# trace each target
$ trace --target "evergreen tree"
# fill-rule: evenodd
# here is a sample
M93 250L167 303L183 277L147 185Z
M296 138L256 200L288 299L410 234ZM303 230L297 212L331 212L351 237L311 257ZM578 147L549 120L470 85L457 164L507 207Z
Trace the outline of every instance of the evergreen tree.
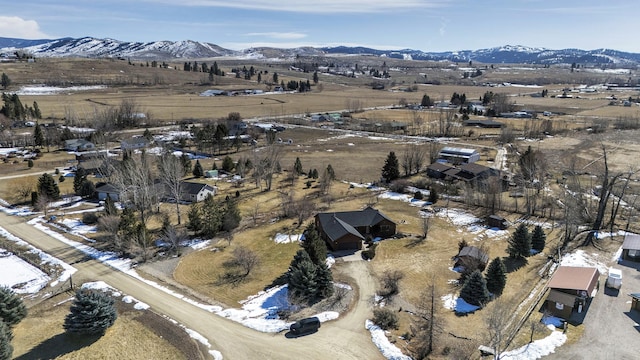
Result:
M479 270L476 270L468 277L463 286L460 292L460 297L468 303L472 305L481 306L487 303L490 298L486 282Z
M421 106L426 107L434 106L433 105L433 103L428 95L424 94L421 101Z
M501 295L503 291L506 284L507 279L506 274L506 270L505 266L500 257L496 257L489 265L485 277L487 289L488 291L496 296Z
M313 75L313 80L314 84L317 84L319 82L319 78L318 73L316 70Z
M318 299L324 299L329 297L333 295L334 291L333 283L333 279L331 271L325 263L321 263L316 265L316 284L317 288L316 297Z
M38 105L36 101L34 101L33 104L33 109L34 117L37 119L41 119L42 117L41 110L40 110Z
M197 234L201 232L203 228L203 224L202 217L200 210L200 204L196 203L190 205L188 215L188 219L187 228L191 230Z
M63 326L66 331L73 333L92 335L102 335L115 322L117 315L113 298L102 292L84 289L81 289L76 292L75 299L71 307L70 312L66 317Z
M388 156L382 169L382 177L385 182L389 183L394 180L398 179L400 175L399 167L399 163L394 151L391 151Z
M432 187L430 190L429 194L428 201L434 204L438 201L439 197L436 189Z
M83 167L78 167L75 173L74 178L73 188L76 195L79 195L82 185L83 182L87 179L88 173Z
M45 194L49 199L54 200L58 200L60 197L60 191L56 183L54 178L48 173L44 173L38 180L38 192L41 194Z
M531 245L531 238L528 230L525 224L521 223L517 228L508 241L508 246L507 251L511 258L520 259L524 259L530 255Z
M192 172L192 164L191 160L187 154L185 153L183 153L180 158L182 164L184 169L184 173L187 174Z
M34 142L35 146L42 148L43 144L44 146L45 140L44 135L41 126L37 123L34 129Z
M308 253L304 250L298 250L293 259L287 272L288 294L290 301L294 303L312 303L315 299L318 289L316 278L316 267L309 257Z
M8 75L7 75L3 72L0 78L0 85L1 85L3 89L7 89L10 84L11 84L11 80Z
M326 244L320 237L317 231L315 223L310 223L306 228L304 232L304 240L301 244L304 249L308 254L312 262L316 265L326 264L327 253L327 249Z
M224 213L222 217L222 230L226 231L230 231L238 227L242 218L236 202L234 199L225 200Z
M11 344L11 341L13 337L11 329L5 323L0 321L0 360L9 360L13 358L13 348Z
M273 79L273 83L277 84L278 82L278 74L275 72L274 72L272 77ZM283 86L282 86L283 88L285 87Z
M543 251L546 244L546 235L543 230L541 226L537 225L536 225L532 234L531 239L531 248L539 252Z
M222 166L222 170L224 170L226 172L230 172L234 169L235 165L231 157L227 156L223 159Z
M118 214L118 210L116 206L115 207L115 203L111 197L112 196L107 196L104 203L104 211L107 216L117 216Z
M299 158L300 157L296 157L293 169L294 170L294 174L297 176L301 175L303 173L303 169L301 161Z
M328 163L326 170L327 174L329 178L329 180L335 180L336 176L333 168L330 163L329 165Z
M27 309L22 300L11 288L3 286L0 289L0 321L10 327L15 326L25 318L27 314Z
M32 168L34 165L34 163L32 159L29 159L27 163L28 167L28 168Z
M204 171L202 166L199 161L200 160L197 160L193 170L193 175L196 177L203 177L204 175Z
M88 198L92 197L95 193L95 186L93 182L87 179L85 179L82 183L79 194L78 195L84 198Z

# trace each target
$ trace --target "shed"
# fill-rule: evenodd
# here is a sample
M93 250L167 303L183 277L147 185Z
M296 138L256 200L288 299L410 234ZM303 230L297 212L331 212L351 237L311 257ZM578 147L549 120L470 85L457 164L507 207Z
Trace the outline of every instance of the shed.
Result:
M550 290L546 300L546 309L556 316L567 319L571 316L572 313L576 308L580 313L587 300L595 296L599 283L599 278L600 274L597 268L593 267L583 267L559 266L547 285Z
M622 252L621 256L623 260L640 261L640 235L636 234L628 233L625 236L624 241L622 245Z
M507 228L508 226L508 221L502 217L494 214L487 217L487 225L492 228L498 228L503 230Z
M463 247L455 257L455 262L454 267L465 266L465 264L473 264L477 265L478 270L484 271L489 259L489 256L479 248L474 246L467 246Z

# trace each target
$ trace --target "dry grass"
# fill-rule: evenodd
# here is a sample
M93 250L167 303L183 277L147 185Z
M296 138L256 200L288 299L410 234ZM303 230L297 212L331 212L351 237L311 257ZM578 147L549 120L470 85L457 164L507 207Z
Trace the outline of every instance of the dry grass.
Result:
M161 336L156 334L140 322L135 320L139 313L119 311L119 316L114 325L108 329L104 336L97 338L91 338L67 335L64 331L62 325L65 317L69 310L70 302L54 305L71 295L61 295L37 306L37 308L31 308L28 315L14 330L14 338L12 342L14 349L14 358L19 359L135 359L187 359L182 353Z

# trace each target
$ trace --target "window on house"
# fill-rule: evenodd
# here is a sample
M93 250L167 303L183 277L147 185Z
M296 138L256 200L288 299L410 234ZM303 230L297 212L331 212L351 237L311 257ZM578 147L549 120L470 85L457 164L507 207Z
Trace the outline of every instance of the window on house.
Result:
M639 255L639 251L634 249L629 249L628 251L628 255L631 257L635 257Z

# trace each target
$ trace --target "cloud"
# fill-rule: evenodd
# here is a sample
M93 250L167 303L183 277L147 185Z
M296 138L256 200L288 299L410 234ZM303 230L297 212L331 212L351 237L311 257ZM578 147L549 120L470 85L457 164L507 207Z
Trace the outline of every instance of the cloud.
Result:
M253 33L249 33L245 34L246 36L259 37L267 37L277 39L283 39L290 40L301 39L307 37L306 34L290 32L255 32Z
M234 2L218 0L183 0L180 4L184 6L218 7L273 11L283 12L314 13L366 13L387 12L397 10L407 10L411 9L439 7L450 0L323 0L311 1L289 0L274 1L272 0L238 0ZM146 0L149 2L155 2L169 4L174 2L170 0Z
M49 38L49 36L41 31L38 24L35 20L27 20L14 16L0 16L0 36L12 38L35 39Z

